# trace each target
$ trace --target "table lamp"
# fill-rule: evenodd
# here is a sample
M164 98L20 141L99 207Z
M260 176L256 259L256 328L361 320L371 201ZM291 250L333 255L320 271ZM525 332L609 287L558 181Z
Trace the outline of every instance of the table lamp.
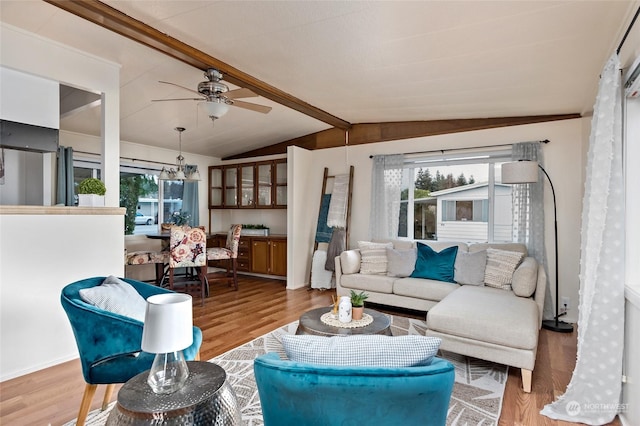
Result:
M548 180L552 191L554 208L554 232L555 254L555 265L556 263L555 274L556 281L555 290L555 315L554 320L546 320L542 321L542 327L549 330L568 333L573 331L573 325L559 320L560 315L558 307L559 303L559 290L558 271L559 267L558 260L558 237L557 214L555 191L551 180L544 168L535 161L525 160L520 160L515 162L503 163L501 168L502 178L502 183L509 184L514 184L535 183L539 181L539 177L538 168L542 171Z
M189 375L188 367L182 350L192 345L193 339L192 297L186 294L167 293L154 295L147 298L147 302L141 347L143 351L156 354L147 381L153 392L160 394L167 394L175 392L183 386Z

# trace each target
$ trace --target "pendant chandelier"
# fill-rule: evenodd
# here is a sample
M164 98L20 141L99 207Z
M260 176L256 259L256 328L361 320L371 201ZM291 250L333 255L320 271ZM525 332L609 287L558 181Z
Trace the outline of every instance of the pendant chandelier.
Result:
M186 167L185 160L182 154L182 150L181 146L182 142L181 136L185 128L181 127L176 127L175 129L179 134L179 154L177 158L176 169L171 168L168 170L164 167L163 167L158 179L161 180L170 180L193 181L197 181L201 180L197 166L193 166L195 170L187 172Z

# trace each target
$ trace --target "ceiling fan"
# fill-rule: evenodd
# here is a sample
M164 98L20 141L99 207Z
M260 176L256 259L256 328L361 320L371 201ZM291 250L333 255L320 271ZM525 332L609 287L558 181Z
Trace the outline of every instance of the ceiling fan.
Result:
M192 98L156 99L151 101L157 102L166 101L193 100L201 101L207 112L210 118L214 121L227 113L230 106L238 107L265 114L271 111L271 107L238 100L238 98L257 97L258 95L249 89L243 88L230 90L228 86L222 82L223 76L221 72L213 68L208 68L204 74L207 80L199 83L196 91L172 82L163 81L159 81L160 83L172 85L196 94L200 97Z

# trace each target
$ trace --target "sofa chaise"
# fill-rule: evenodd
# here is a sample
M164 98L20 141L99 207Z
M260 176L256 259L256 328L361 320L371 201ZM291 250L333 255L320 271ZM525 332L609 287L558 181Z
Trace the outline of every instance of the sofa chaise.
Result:
M364 249L354 249L345 251L335 258L336 287L338 296L349 295L351 290L367 292L369 302L420 311L426 311L427 335L442 338L441 349L514 367L520 368L524 392L531 392L532 372L534 368L546 288L546 275L543 267L532 257L528 257L526 247L517 243L487 243L471 244L452 242L421 241L435 253L458 247L455 256L455 277L460 282L449 282L425 278L412 277L407 267L412 260L405 260L404 272L399 274L398 255L416 250L416 242L404 240L393 240L365 244L385 244L388 257L383 257L379 251L374 259L375 265L364 263ZM500 287L485 285L483 277L488 280L490 270L508 276L511 282ZM521 260L511 265L512 271L500 270L510 266L490 259L497 254L521 254ZM378 264L387 262L381 269ZM488 256L482 264L483 255Z

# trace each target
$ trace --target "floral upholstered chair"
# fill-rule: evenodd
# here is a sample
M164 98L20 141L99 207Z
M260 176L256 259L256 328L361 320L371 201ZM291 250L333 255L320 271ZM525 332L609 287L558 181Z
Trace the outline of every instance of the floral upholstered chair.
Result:
M169 272L169 288L172 290L177 290L176 286L179 284L183 286L185 292L189 292L195 285L199 286L202 303L204 307L205 291L207 284L206 274L207 270L206 237L204 230L198 227L192 228L188 226L171 226L170 237ZM188 270L195 270L195 275L185 274L186 279L179 282L176 278L175 273L175 268L188 268Z
M237 261L240 235L242 228L242 224L233 224L228 232L225 247L215 247L207 249L207 260L223 260L227 259L231 264L227 263L227 272L224 279L232 281L232 285L236 291L238 289L237 276ZM230 276L230 268L232 273Z
M144 251L135 251L126 253L125 261L125 265L131 266L136 265L151 264L155 264L156 271L156 285L161 285L164 274L164 266L169 263L169 253L165 251Z

